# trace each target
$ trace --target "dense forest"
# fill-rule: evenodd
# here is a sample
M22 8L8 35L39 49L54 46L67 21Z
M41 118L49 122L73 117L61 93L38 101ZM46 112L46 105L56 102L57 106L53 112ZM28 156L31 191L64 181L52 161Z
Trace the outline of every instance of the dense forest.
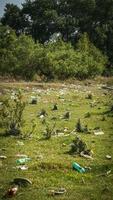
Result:
M37 75L45 77L48 79L63 79L73 77L79 78L80 79L91 78L97 75L113 75L113 0L26 0L24 4L22 4L22 8L12 4L6 4L5 11L0 23L0 74L5 75L9 74L15 76L19 76L28 79L33 79Z

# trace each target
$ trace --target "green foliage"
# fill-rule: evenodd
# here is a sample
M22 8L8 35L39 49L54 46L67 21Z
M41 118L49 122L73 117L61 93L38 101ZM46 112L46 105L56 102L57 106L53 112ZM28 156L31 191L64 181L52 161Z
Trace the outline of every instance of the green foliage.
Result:
M49 123L45 121L44 125L45 124L46 125L46 129L44 135L45 139L50 139L54 131L56 124L55 122L51 127L50 123Z
M48 79L64 79L72 77L76 77L80 79L90 78L103 73L107 60L106 56L103 56L101 52L91 43L86 33L82 35L76 46L75 50L72 45L59 39L53 42L49 42L43 45L39 43L35 43L31 37L21 34L18 38L15 34L9 27L0 26L0 50L1 48L0 56L0 60L1 66L0 71L1 75L8 74L15 76L19 76L23 78L32 80L35 75L37 74L41 76L45 76Z
M15 5L11 4L6 4L5 11L1 21L3 25L7 25L14 29L17 35L24 33L32 36L35 42L39 41L43 44L48 41L49 41L52 36L56 33L60 33L64 41L71 42L74 44L77 42L81 34L87 32L90 37L90 39L104 54L108 56L109 60L108 70L103 72L108 75L112 74L107 72L109 71L113 73L113 19L112 15L113 11L113 1L111 0L68 0L37 0L29 1L31 0L26 0L22 5L21 9ZM81 71L83 71L84 76L87 75L87 71L91 71L90 72L92 76L92 70L87 66L91 65L91 68L94 70L97 60L99 61L99 65L98 70L96 68L96 74L102 72L102 68L100 64L104 62L102 58L100 61L99 58L99 53L96 49L96 60L94 64L94 51L93 53L93 57L89 57L85 53L82 57L83 64L85 61L85 70L82 65L78 74L81 78L82 74Z
M43 73L51 78L64 79L70 77L76 77L82 79L95 76L103 73L105 66L107 62L107 58L101 54L101 52L90 42L88 37L87 34L84 34L79 41L75 50L74 49L70 43L63 42L62 40L59 40L54 43L49 43L45 48L45 56L44 61L45 59L45 65L43 69Z
M1 48L0 55L0 64L1 62L0 74L2 75L6 74L16 76L20 76L24 78L31 79L35 74L35 68L37 68L38 62L38 54L40 57L41 49L41 48L39 44L36 45L32 39L32 38L23 34L18 37L15 34L13 30L8 27L0 26L0 50Z
M15 50L16 37L15 33L12 29L8 27L0 26L0 70L1 74L5 74L6 72L6 74L10 72L10 74L13 70L15 66L16 59L13 54L14 48Z
M35 67L33 62L34 60L35 45L31 37L25 36L26 35L21 35L17 40L16 44L16 48L14 52L14 56L15 56L17 60L16 67L16 71L14 71L15 75L16 73L18 74L29 79L34 75L34 67Z
M87 33L84 33L78 42L79 43L75 46L77 46L77 50L81 53L81 64L78 70L77 76L83 79L84 78L93 77L97 75L102 74L107 63L107 57L103 55L102 54L99 49L96 48L89 40Z
M2 103L0 112L1 116L0 119L1 117L1 123L0 123L5 130L7 135L19 135L21 133L21 129L24 121L23 120L23 112L25 108L25 102L23 102L22 95L20 91L17 92L12 94L11 98L7 97L3 99L2 98Z
M4 10L5 10L4 16L2 17L1 21L3 25L7 25L14 29L17 35L21 34L22 32L26 32L26 33L28 32L28 28L25 27L28 26L29 26L29 22L28 21L27 16L25 16L25 15L19 7L13 4L11 4L7 3Z

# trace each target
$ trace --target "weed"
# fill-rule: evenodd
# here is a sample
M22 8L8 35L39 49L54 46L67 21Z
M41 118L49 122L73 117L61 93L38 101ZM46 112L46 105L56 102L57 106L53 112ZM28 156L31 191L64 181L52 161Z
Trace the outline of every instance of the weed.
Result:
M55 130L56 123L52 124L54 125L52 126L47 122L45 121L46 128L44 136L45 136L45 139L50 139L53 133L54 133L54 128Z
M87 112L85 115L85 118L87 118L91 117L91 113Z

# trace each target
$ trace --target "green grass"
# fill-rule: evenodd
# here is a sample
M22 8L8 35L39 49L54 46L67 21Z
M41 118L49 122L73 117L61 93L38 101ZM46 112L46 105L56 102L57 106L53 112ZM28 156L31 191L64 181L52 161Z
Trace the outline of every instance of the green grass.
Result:
M14 91L18 87L22 88L24 97L28 103L24 112L25 125L23 129L23 134L29 133L31 126L31 120L34 119L37 125L32 138L21 139L17 137L4 137L1 133L0 138L0 155L6 155L7 159L0 161L0 198L1 200L3 195L11 185L12 180L17 177L24 177L28 178L32 181L32 185L25 187L20 187L18 192L14 199L19 200L44 200L48 199L73 200L113 200L113 113L107 113L109 106L113 104L113 92L100 89L97 84L92 83L91 85L85 86L81 82L81 86L75 85L69 85L63 86L60 84L53 85L49 84L49 86L44 83L41 92L32 88L38 89L40 86L31 84L29 88L26 88L27 84L6 84L2 83L2 92L10 95L12 87ZM69 134L75 127L78 118L80 118L83 125L87 124L89 129L91 129L91 134L87 134L81 133L77 134L86 142L88 147L94 152L94 160L88 160L82 157L69 155L68 150L69 152L70 147L69 145L75 137L74 135L56 137L46 140L43 138L43 134L45 127L37 116L41 109L45 109L48 113L47 120L51 126L55 123L51 118L56 116L56 129L61 129L61 131L67 126ZM13 168L16 166L16 153L27 154L32 160L27 164L29 168L27 171L21 171ZM84 167L86 166L91 167L91 171L81 174L76 171L72 170L72 163L75 161ZM59 188L57 187L64 187L67 191L64 195L56 196L51 196L47 193L51 187ZM98 126L103 130L105 134L100 136L95 136L93 133L93 129ZM39 100L36 106L29 104L30 96L34 96L35 94ZM59 118L67 111L71 111L71 117L68 121ZM85 99L90 90L93 95L93 100ZM58 103L58 111L52 111L51 109L54 103ZM84 117L88 111L92 115L88 118ZM18 141L24 142L23 146L16 145ZM111 169L111 173L107 176L102 175ZM112 156L111 160L106 159L107 154ZM95 106L91 108L91 103L95 101ZM103 116L105 116L105 121L102 121ZM42 159L37 157L42 154ZM64 94L61 93L63 89Z

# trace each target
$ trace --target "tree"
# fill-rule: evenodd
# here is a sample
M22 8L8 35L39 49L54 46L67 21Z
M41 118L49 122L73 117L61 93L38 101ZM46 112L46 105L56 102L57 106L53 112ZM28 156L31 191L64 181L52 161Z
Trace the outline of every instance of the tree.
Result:
M13 55L13 52L15 48L16 42L16 35L15 33L10 27L0 26L0 73L3 74L11 73L14 69L15 67L16 59Z
M27 0L26 1L23 5L23 7L22 12L28 15L30 18L32 22L31 27L31 33L36 42L38 40L43 43L44 42L49 39L49 38L56 30L55 26L57 17L57 13L55 9L55 5L56 5L55 1L51 0L37 0L33 1Z
M110 70L112 70L113 72L113 67L112 67L113 61L113 44L112 46L113 40L113 1L111 0L106 0L104 1L100 0L96 0L96 6L95 11L93 17L93 24L92 28L89 33L91 39L97 47L109 57L109 60L111 64L109 66L111 65L111 69L109 68L108 70L111 72Z
M3 18L2 16L1 21L3 25L7 25L9 26L16 31L17 36L18 35L24 32L27 32L28 30L29 25L28 16L27 16L23 13L22 13L21 9L17 6L13 4L6 4L5 8L5 12ZM26 29L27 27L27 31Z
M78 69L78 77L83 78L92 77L97 75L102 74L105 69L107 62L108 62L107 57L108 56L103 55L99 49L95 47L93 43L90 42L89 38L87 33L84 33L81 37L76 46L77 50L81 53L81 58L80 67Z

